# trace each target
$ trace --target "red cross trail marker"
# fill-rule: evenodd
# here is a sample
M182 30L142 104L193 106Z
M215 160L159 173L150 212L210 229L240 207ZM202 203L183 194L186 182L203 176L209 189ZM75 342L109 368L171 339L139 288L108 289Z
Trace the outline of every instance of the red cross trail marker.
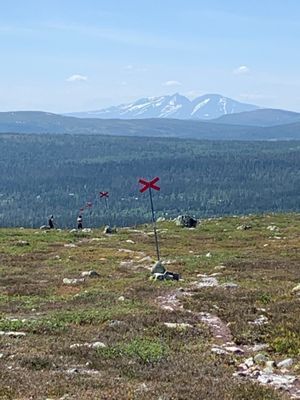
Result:
M158 191L161 190L159 189L161 188L156 185L155 184L159 181L159 177L156 177L150 181L148 181L144 179L139 179L139 183L143 185L144 185L144 187L140 189L141 194L142 193L151 188ZM151 193L151 190L150 191Z
M140 189L141 194L149 189L150 205L151 203L152 220L154 233L155 239L157 258L159 262L160 256L158 240L156 222L153 204L152 193L152 189L158 191L161 189L155 184L159 181L159 177L156 177L149 181L148 181L144 179L143 178L139 179L139 183L144 186Z
M107 191L100 191L99 194L100 198L103 198L105 201L105 205L107 213L108 215L109 213L108 204L109 192ZM108 216L108 222L110 226L110 219Z

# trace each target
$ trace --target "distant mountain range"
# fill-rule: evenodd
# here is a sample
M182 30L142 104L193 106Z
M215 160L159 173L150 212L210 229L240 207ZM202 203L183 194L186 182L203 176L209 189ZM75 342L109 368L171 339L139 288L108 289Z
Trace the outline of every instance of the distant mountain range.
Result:
M176 93L176 94L164 96L143 98L129 104L123 104L95 111L70 113L65 115L81 118L121 119L169 118L176 119L211 120L226 115L256 110L260 107L250 104L242 103L218 94L208 94L198 97L191 101L186 97Z
M203 121L159 118L147 119L132 119L128 120L114 119L83 119L42 112L29 111L5 112L0 113L0 133L51 134L75 134L154 137L166 137L221 140L300 140L300 114L277 110L255 110L250 112L228 115L217 120ZM273 127L274 121L280 124ZM282 121L286 122L280 125Z

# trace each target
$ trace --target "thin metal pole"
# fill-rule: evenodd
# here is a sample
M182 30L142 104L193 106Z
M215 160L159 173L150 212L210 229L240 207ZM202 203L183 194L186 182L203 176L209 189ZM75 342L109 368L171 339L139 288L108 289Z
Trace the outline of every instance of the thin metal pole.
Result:
M149 189L149 193L151 206L152 216L153 227L154 231L155 241L157 257L158 261L160 260L160 256L158 240L157 232L156 221L154 213L153 201L152 196L152 191L150 187Z
M110 218L110 214L108 205L108 201L107 197L104 198L105 202L106 210L108 222L109 227L110 225L110 221L111 223Z

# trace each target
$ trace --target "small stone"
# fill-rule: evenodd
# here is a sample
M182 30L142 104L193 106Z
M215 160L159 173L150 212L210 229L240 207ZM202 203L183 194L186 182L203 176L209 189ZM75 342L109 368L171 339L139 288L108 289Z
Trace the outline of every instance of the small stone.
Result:
M83 271L81 274L82 277L86 277L95 278L100 276L95 270L92 270L88 271Z
M292 366L293 364L293 360L292 358L288 358L281 361L282 362L277 363L277 367L281 369L286 369Z
M238 284L231 282L225 282L227 283L223 283L221 286L224 288L231 289L238 288L239 286Z
M188 323L177 323L165 322L164 324L166 327L175 329L184 330L188 328L192 328L194 326Z
M214 353L220 355L225 355L230 354L227 351L221 348L217 347L214 347L210 350Z
M248 368L252 367L254 365L254 361L252 357L249 358L244 361L244 363L247 367Z
M298 294L300 291L300 284L299 284L292 289L292 293L294 293Z
M208 252L206 255L206 257L211 258L212 256L211 252Z
M118 299L118 301L125 301L125 297L124 296L120 296Z
M126 243L133 244L134 244L136 243L132 240L128 239L127 241L126 239Z
M117 233L117 232L116 228L113 228L108 225L106 225L103 232L105 234L112 234Z
M101 348L103 348L108 347L102 342L98 342L100 341L92 343L89 347L96 349Z
M63 247L69 248L73 248L78 247L73 243L68 243L63 245L65 246Z
M258 364L262 364L266 362L267 362L267 358L264 354L258 353L260 354L256 354L253 358L255 363Z
M231 353L238 354L242 354L245 352L242 349L236 346L228 346L224 347L226 351L230 352Z
M264 373L268 374L272 374L275 366L275 362L271 360L270 361L266 361L265 366L265 368L263 370Z
M257 343L259 344L255 344L252 349L253 352L261 351L269 348L269 345L265 343Z
M76 368L70 368L66 370L66 373L69 374L75 374L79 373L79 370Z
M219 284L218 280L214 277L203 277L200 282L197 283L197 287L199 288L210 287L215 287L219 286Z
M75 285L80 284L85 282L85 279L83 278L70 278L72 279L66 278L63 279L63 284L68 285Z
M92 229L90 228L86 228L82 229L82 232L85 233L91 233L92 231Z
M16 246L20 246L21 247L25 246L29 246L30 244L28 241L20 240L16 242Z
M217 270L223 270L227 268L223 265L218 265L217 267L216 265L214 269Z
M0 336L8 336L17 338L18 337L22 337L26 336L26 333L24 332L7 331L0 331Z

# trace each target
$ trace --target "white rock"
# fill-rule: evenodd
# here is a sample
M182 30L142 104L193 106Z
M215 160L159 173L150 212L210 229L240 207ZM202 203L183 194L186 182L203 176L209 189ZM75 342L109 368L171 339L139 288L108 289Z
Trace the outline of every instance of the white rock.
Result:
M206 257L210 258L211 257L212 257L211 251L210 253L209 251L206 255Z
M225 350L231 353L238 354L242 354L245 352L242 349L236 346L225 346L225 348L224 346Z
M27 335L26 334L25 332L21 332L7 331L0 331L0 336L4 336L17 337L15 338L19 337L23 337Z
M210 287L215 287L219 286L219 284L218 280L214 277L203 277L200 282L197 283L197 287L199 288Z
M277 367L281 369L285 369L291 367L293 364L293 360L292 358L288 358L281 361L282 362L277 363Z
M255 360L253 361L257 364L265 363L267 361L267 357L263 354L259 353L260 354L256 354L253 359Z
M98 342L100 341L92 343L89 347L96 349L99 348L103 348L108 347L102 342Z
M244 364L249 368L253 366L254 365L254 361L252 357L249 358L244 361Z
M188 323L177 323L165 322L164 325L169 328L181 329L184 330L188 328L192 328L194 326Z
M126 239L126 243L133 244L134 244L136 243L132 240L128 239L127 241Z
M124 296L120 296L118 299L118 301L125 301L125 297Z
M64 278L63 280L63 284L68 285L75 285L80 284L85 282L85 279L83 278L74 278L68 279L70 278Z
M300 284L299 284L292 289L292 293L299 293L300 291Z
M99 277L99 275L95 270L91 270L89 271L83 271L81 274L82 277L90 277L92 278Z
M73 243L67 243L69 244L64 244L64 247L69 248L73 248L78 247Z

